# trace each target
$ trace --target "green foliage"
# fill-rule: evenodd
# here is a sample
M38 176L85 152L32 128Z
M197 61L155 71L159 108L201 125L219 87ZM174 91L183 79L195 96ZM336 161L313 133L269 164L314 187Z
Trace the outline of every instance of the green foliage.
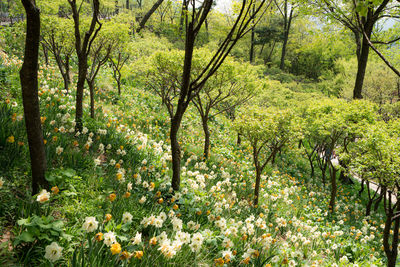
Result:
M363 138L358 139L351 148L349 152L346 156L351 159L350 163L353 170L364 178L385 186L389 189L395 190L398 183L398 171L400 168L399 141L398 143L399 133L398 126L400 125L399 121L395 120L388 123L380 121L375 124L365 128L365 132Z
M14 246L16 246L23 242L24 243L31 243L37 240L43 241L44 240L49 241L49 242L55 239L58 239L62 233L64 225L62 221L56 220L51 216L46 217L42 216L40 217L35 215L25 219L21 219L16 223L21 227L20 234L15 238L14 242Z
M335 63L337 59L346 55L345 43L337 40L339 37L327 39L320 35L314 35L304 40L301 44L296 44L297 48L293 52L289 54L290 66L290 72L296 75L303 75L308 78L316 81L320 79L321 76L329 72L337 73L338 71Z
M253 153L257 153L258 161L260 162L255 162L256 166L264 166L269 162L275 160L276 153L285 149L288 144L296 141L301 135L301 129L294 114L291 110L287 109L286 110L273 107L263 109L252 107L243 111L235 121L235 130L246 138L250 143L253 148Z

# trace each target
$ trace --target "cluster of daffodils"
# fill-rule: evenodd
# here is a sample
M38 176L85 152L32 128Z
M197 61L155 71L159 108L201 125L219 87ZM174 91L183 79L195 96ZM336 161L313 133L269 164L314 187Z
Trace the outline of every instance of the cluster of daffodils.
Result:
M9 56L6 52L1 49L0 52L0 54L1 64L7 67L11 67L20 68L22 65L23 61L16 56Z

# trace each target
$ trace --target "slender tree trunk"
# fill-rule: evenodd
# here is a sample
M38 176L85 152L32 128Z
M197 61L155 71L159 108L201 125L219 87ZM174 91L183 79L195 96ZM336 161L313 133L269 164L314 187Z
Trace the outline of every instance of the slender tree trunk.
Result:
M181 152L181 148L179 144L178 137L178 133L180 126L183 114L181 110L177 110L176 113L172 119L171 124L170 135L171 145L172 165L173 175L171 184L173 189L176 191L178 191L180 187L180 174Z
M184 18L184 14L187 2L187 0L183 0L182 3L182 5L180 17L179 27L179 31L182 35L183 30Z
M364 187L365 181L366 180L362 179L361 184L361 188L358 193L359 197L361 197L363 190L364 192Z
M366 207L366 211L365 216L369 216L371 212L371 208L373 203L373 198L371 198L370 185L369 181L366 181L367 190L368 194L368 201Z
M286 53L287 42L288 42L291 23L293 16L293 7L292 7L288 18L288 5L287 0L285 0L284 9L284 38L282 46L281 54L280 69L283 70L285 66L284 64Z
M99 0L93 0L93 11L92 18L89 30L85 32L83 42L81 40L79 12L76 4L76 0L67 0L71 7L74 21L75 43L75 48L78 58L78 76L76 98L76 111L75 120L76 124L75 129L77 131L82 131L83 127L82 116L83 118L83 102L84 84L85 84L88 67L87 59L90 48L91 45L102 25L101 24L98 19L100 5ZM100 24L99 25L96 30L96 24Z
M321 170L322 170L322 177L324 188L326 185L326 173L327 163L325 163L327 162L323 163Z
M135 31L138 33L143 29L146 23L151 16L157 9L161 4L162 4L163 0L157 0L157 1L145 15L140 22L139 25L138 29Z
M206 17L205 21L205 25L206 35L206 39L208 43L209 40L209 29L208 20Z
M307 155L308 157L311 169L311 177L314 177L315 173L313 161L312 157L312 153L311 155Z
M382 200L384 196L385 193L386 195L386 192L381 186L380 191L381 191L379 196L375 203L374 208L375 213L377 211Z
M121 93L121 83L119 78L118 77L117 82L118 94L120 97Z
M202 115L202 124L205 137L204 150L203 154L205 159L207 159L209 158L210 142L210 133L208 125L208 116L207 114L204 118Z
M241 143L241 135L239 132L237 135L237 145L240 145Z
M82 56L78 64L78 79L77 83L76 102L76 115L75 119L76 125L76 130L78 131L82 131L83 127L82 116L83 118L83 102L84 86L88 67L87 64L87 56Z
M180 173L181 151L177 136L184 113L188 106L190 98L191 100L190 89L190 84L192 60L194 47L195 37L193 22L188 22L188 27L186 35L185 48L185 55L183 68L182 81L182 86L180 96L178 102L176 111L171 121L170 137L171 141L172 165L173 171L173 175L171 183L172 187L175 191L179 190L180 184Z
M333 214L335 206L335 202L337 191L336 174L337 171L334 166L330 166L331 185L331 194L329 206L329 209Z
M255 34L254 27L251 28L251 33L250 48L250 52L249 59L250 63L253 63L254 61L254 40Z
M392 208L388 207L387 209L386 207L386 218L383 236L383 240L384 250L388 260L387 265L389 267L395 267L396 265L396 261L398 252L397 248L398 248L399 235L400 217L394 220L394 225L393 229L392 228L392 223L393 223L392 219L394 215L394 211L400 209ZM390 239L391 233L390 235L391 230L393 230L393 231L392 237L393 235L391 246L390 243ZM391 200L390 199L385 201L387 202ZM389 205L388 202L386 205L390 206Z
M44 57L45 59L45 63L47 67L49 64L48 54L46 46L42 43L42 48Z
M39 192L39 187L48 187L48 183L45 178L46 162L46 158L44 146L43 135L41 124L38 91L38 63L39 49L40 27L40 10L37 8L34 0L22 0L22 3L25 9L27 25L24 61L20 73L20 77L25 120L31 162L32 178L32 193L33 195Z
M261 171L259 166L256 166L256 181L255 186L254 199L253 204L255 208L258 204L259 198L259 192L261 177Z
M129 9L129 0L126 0L126 9Z
M95 119L94 118L95 116L94 99L94 93L95 95L94 88L94 80L89 81L88 79L87 82L87 83L89 87L90 97L90 114L91 118Z
M359 58L356 78L355 85L353 92L353 99L362 99L362 91L365 74L366 69L369 55L369 45L367 39L363 36L361 52ZM368 37L369 39L371 36L372 30L372 26L369 26L367 24L365 30Z

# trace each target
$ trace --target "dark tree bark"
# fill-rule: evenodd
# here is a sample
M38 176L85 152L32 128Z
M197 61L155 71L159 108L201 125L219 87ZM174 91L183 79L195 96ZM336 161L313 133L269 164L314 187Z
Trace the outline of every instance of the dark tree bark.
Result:
M46 66L50 65L49 64L48 54L46 46L42 43L42 48L45 61Z
M250 63L253 63L254 61L254 40L255 36L254 27L252 27L251 31L250 48L250 52L249 59Z
M89 86L90 100L90 117L93 118L95 117L95 113L94 109L95 111L94 104L94 80L91 81L87 80L88 86Z
M89 30L84 34L84 38L82 42L80 30L80 23L79 12L76 4L76 0L68 0L71 7L74 21L75 37L75 46L78 59L78 79L77 83L76 104L76 114L75 118L76 126L76 131L81 131L83 127L82 116L83 118L83 98L84 86L86 78L88 67L87 59L90 52L91 46L98 33L101 28L101 24L98 19L99 13L99 0L93 0L93 13L91 22ZM99 26L96 28L97 23Z
M151 16L163 2L165 0L157 0L157 1L150 9L145 15L140 22L139 25L138 29L135 31L138 33L143 29L146 23Z
M364 190L365 181L363 178L361 182L361 187L358 193L359 197L361 197L362 193Z
M386 256L388 261L387 264L388 267L395 267L398 253L399 234L400 222L400 218L398 213L400 210L399 206L399 202L396 198L396 203L394 204L391 203L392 200L391 193L389 193L389 199L385 193L384 202L386 217L385 225L383 233L383 245ZM391 235L391 230L393 232ZM393 224L394 221L394 226Z
M129 6L129 0L126 0L126 9L130 9Z
M370 183L367 179L366 184L368 196L368 201L366 207L366 212L365 216L369 216L371 213L371 209L374 202L378 194L379 188L375 191L373 195L371 195L371 192Z
M27 133L29 148L31 162L32 178L32 193L33 195L39 192L39 187L48 188L48 183L45 178L46 160L40 114L38 92L38 64L40 33L40 12L36 5L35 0L22 0L22 3L26 12L27 27L25 48L24 61L20 72L20 76L26 129Z
M183 94L181 94L178 103L176 111L172 119L171 124L170 137L171 141L172 161L173 169L172 186L174 190L179 190L180 184L180 171L181 153L181 149L178 140L178 133L183 116L183 115L187 108L189 103L186 98L188 96L190 88L190 77L192 61L193 52L195 39L195 34L192 21L188 26L188 30L186 35L185 50L185 54L183 70L182 87Z
M202 118L202 124L205 137L204 147L203 154L205 159L208 159L209 155L210 147L210 133L208 125L208 114L207 117Z
M284 36L281 53L280 68L282 70L283 70L285 66L284 64L285 62L286 50L289 37L289 35L291 24L293 17L293 11L294 7L292 7L288 17L288 4L287 0L285 0L284 7Z
M331 213L333 213L335 208L335 203L337 191L336 175L337 171L335 167L331 164L333 163L329 163L330 165L330 170L331 188L331 193L329 205L329 209Z
M381 187L381 191L379 196L375 203L374 210L376 212L378 210L379 206L383 199L385 194L386 194L386 189L383 187Z
M357 71L355 85L353 92L353 99L362 99L362 91L365 74L366 69L369 55L369 45L367 40L365 36L363 36L361 50L358 62L358 66ZM365 26L366 35L367 33L368 37L369 38L370 38L372 33L373 25L367 24Z

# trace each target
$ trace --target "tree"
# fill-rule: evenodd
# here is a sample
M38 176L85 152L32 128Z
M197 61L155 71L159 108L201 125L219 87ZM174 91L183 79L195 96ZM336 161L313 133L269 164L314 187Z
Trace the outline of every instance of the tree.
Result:
M277 17L272 17L271 21L267 25L258 27L254 31L256 36L254 41L254 45L261 45L260 54L261 56L264 50L265 45L269 46L269 50L264 59L265 64L266 64L272 61L272 56L276 46L276 42L283 42L283 33L282 31L283 25L280 19L275 18Z
M139 33L144 27L146 23L151 16L163 2L165 0L157 0L154 4L148 11L141 20L139 24L139 26L136 30L137 33Z
M253 107L248 109L235 120L235 129L245 138L249 141L253 151L253 161L256 172L256 178L253 205L258 206L261 175L268 163L274 163L277 153L283 150L288 143L297 139L300 134L300 130L299 126L295 124L295 118L293 113L289 110L282 110L272 107L266 109L256 108Z
M293 18L297 17L294 13L294 12L297 7L298 6L292 3L291 3L287 0L283 0L283 3L278 4L276 0L275 0L276 6L283 19L283 40L281 52L280 69L283 70L285 66L285 60L287 44L289 39L289 35L292 23Z
M317 163L322 172L323 183L325 184L326 170L329 170L331 193L329 205L329 211L334 212L337 189L336 175L339 168L335 164L332 160L334 156L334 152L340 159L342 153L346 153L350 145L358 138L362 138L364 129L376 120L376 106L367 101L355 101L348 103L343 100L327 99L323 101L315 101L305 104L306 110L303 114L304 122L304 139L303 144L306 148L315 150ZM343 164L348 165L347 159L342 159Z
M380 121L373 125L365 129L366 132L363 138L359 139L351 148L346 156L351 158L350 165L355 171L364 177L367 181L376 182L382 187L381 194L384 200L384 207L386 218L383 234L383 246L388 261L386 266L395 267L398 251L400 220L400 202L397 194L400 188L399 180L400 160L399 152L400 148L398 140L400 136L399 133L400 120L395 120L388 123Z
M256 94L256 87L255 80L257 80L257 76L251 68L251 65L241 64L232 60L231 58L227 58L227 59L217 72L209 79L200 93L193 98L193 102L200 115L205 138L203 155L206 160L209 156L210 148L210 133L208 124L209 120L218 115L229 110L232 110L251 99ZM200 58L206 58L206 54Z
M98 17L99 15L99 0L93 0L93 10L91 22L88 30L84 34L82 41L80 26L80 16L79 11L77 7L76 0L68 0L71 7L74 22L75 42L75 49L77 54L78 60L78 76L76 98L76 117L75 115L76 129L77 131L81 131L83 126L82 118L83 114L83 96L84 86L87 74L88 68L88 64L87 60L91 49L92 44L101 28L101 24ZM97 23L98 25L97 29L96 27Z
M93 43L90 52L88 56L88 69L86 79L89 88L90 96L90 110L91 118L94 118L94 94L95 80L99 71L103 65L107 63L112 52L114 50L120 47L127 40L129 35L129 31L128 27L124 24L115 23L111 22L106 22L101 32Z
M129 57L130 56L119 49L118 50L110 55L109 59L110 63L113 73L113 77L117 84L118 95L121 95L121 81L122 75L121 71Z
M70 40L73 38L73 34L71 31L72 25L69 25L70 20L61 18L53 17L47 17L44 29L42 35L42 42L44 45L53 55L58 67L64 82L64 86L65 90L69 91L69 86L71 82L70 71L70 62L73 51L73 45Z
M392 16L390 12L392 8L388 6L390 1L391 0L385 0L376 2L372 2L364 0L356 2L355 1L345 2L338 2L330 0L323 0L320 2L318 1L314 3L320 7L325 15L337 21L343 26L348 29L353 33L356 46L356 52L358 64L357 69L357 73L353 93L353 99L362 99L362 92L366 69L368 61L370 44L369 41L374 31L374 27L379 20L390 17Z
M31 162L32 178L32 194L38 193L40 187L48 187L48 183L45 178L46 160L39 105L38 88L38 62L40 35L40 11L36 5L35 0L21 0L26 13L26 18L27 24L25 50L24 61L20 72L20 76L26 129L27 133L29 148Z
M237 41L245 35L248 31L249 25L252 20L263 7L267 0L262 0L256 9L252 12L253 0L248 1L243 0L241 8L227 36L221 43L211 59L197 77L191 77L192 67L192 63L193 53L197 36L211 9L213 0L205 0L197 9L195 1L184 0L183 5L185 25L185 53L183 66L182 81L178 100L171 120L170 135L172 159L172 167L173 173L171 185L174 190L179 190L180 184L180 173L181 149L178 140L178 133L184 113L192 100L202 89L207 81L219 68ZM191 9L188 8L191 4Z
M203 155L206 160L209 156L210 142L209 120L218 115L232 110L252 98L256 94L257 78L257 74L253 66L246 64L241 64L228 57L227 59L209 80L204 85L203 90L192 99L193 103L199 113L203 128L205 138ZM183 55L182 51L172 51L168 52L160 52L156 53L151 57L152 67L148 70L146 83L162 100L167 109L171 120L174 114L174 102L179 96L179 89L181 85L180 79ZM205 49L194 50L193 61L192 76L198 76L205 66L205 62L209 61L211 52Z

